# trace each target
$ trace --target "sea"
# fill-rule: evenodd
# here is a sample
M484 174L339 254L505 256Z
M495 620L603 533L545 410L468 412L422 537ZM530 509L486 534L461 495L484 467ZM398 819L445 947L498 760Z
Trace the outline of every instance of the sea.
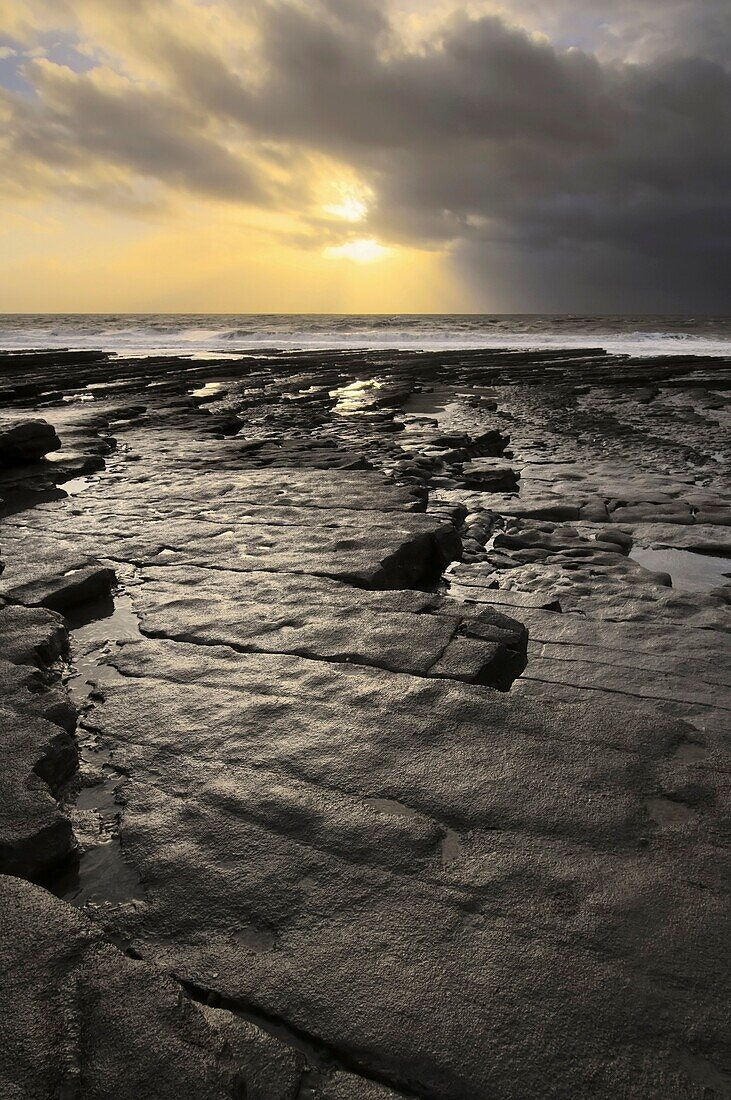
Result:
M637 356L680 355L731 356L731 316L711 316L474 314L458 315L193 314L0 314L0 350L39 349L100 349L120 355L159 355L182 354L202 358L229 353L254 353L262 350L387 349L436 351L450 349L550 349L600 346L610 353Z

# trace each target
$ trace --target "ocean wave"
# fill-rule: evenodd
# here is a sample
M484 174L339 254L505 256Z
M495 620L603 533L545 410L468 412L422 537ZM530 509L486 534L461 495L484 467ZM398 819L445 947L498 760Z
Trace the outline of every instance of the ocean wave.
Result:
M99 349L123 355L201 355L246 353L269 347L293 351L379 349L438 351L487 349L555 350L560 348L603 347L610 353L640 356L684 354L715 356L731 356L731 320L727 318L634 317L494 315L408 316L398 315L192 315L21 315L0 317L0 350L50 348Z

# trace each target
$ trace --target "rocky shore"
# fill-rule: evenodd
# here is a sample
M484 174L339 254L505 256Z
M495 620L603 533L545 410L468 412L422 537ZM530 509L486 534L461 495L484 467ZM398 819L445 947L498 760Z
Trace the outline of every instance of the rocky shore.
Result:
M5 749L0 802L0 1095L12 1098L245 1098L249 1100L513 1100L574 1098L704 1100L731 1096L729 1002L729 597L731 593L731 363L721 359L629 359L600 351L286 354L273 350L253 357L123 359L95 352L0 353L0 719Z

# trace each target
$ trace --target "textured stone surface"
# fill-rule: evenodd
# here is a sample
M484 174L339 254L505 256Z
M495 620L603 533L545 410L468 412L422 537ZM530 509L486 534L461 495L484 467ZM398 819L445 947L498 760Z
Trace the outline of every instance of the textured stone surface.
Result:
M57 537L29 529L14 527L7 522L3 535L3 554L6 568L0 577L0 594L11 601L31 606L39 606L58 611L67 609L110 592L115 576L113 568L102 565L92 557L78 552L74 536Z
M362 664L421 675L442 675L447 661L453 678L507 686L523 670L527 635L517 622L488 611L471 612L439 597L407 592L380 593L356 592L350 587L317 577L302 578L286 573L246 573L172 566L144 569L137 604L144 634L206 644L225 644L241 651L294 653L317 660Z
M251 656L234 663L221 651L161 642L155 654L143 643L117 659L126 681L111 685L94 719L116 746L117 763L132 776L125 784L124 851L144 881L148 903L134 913L122 911L114 922L141 952L164 961L176 974L243 1004L255 1003L400 1083L413 1083L427 1095L565 1095L590 1080L597 1095L611 1095L637 1081L646 1091L674 1078L666 1051L681 1042L680 1017L694 1005L720 1044L723 1018L715 934L725 901L713 846L722 835L719 776L686 764L686 787L669 786L663 767L687 741L685 727L636 707L631 729L626 714L590 706L521 703L496 696L486 717L480 689L415 685L413 679L364 669L312 671L302 659ZM682 964L681 1016L662 1016L666 987L648 978L671 967L680 981L678 949L692 927L706 929ZM662 827L651 818L654 801L664 799L684 809L683 819ZM537 986L551 1022L548 1029L518 1006L533 1003ZM706 885L701 895L683 880L689 850ZM629 973L644 974L642 996L627 1005L625 982ZM546 1050L551 1051L553 1081L545 1082ZM510 1082L496 1067L511 1064ZM609 1023L622 1016L621 1033ZM648 1036L647 1017L658 1021Z
M13 777L27 824L61 821L77 855L48 885L83 908L93 925L27 884L9 933L10 990L23 1011L5 1014L8 1090L18 1090L17 1065L41 1096L58 1093L59 1067L78 1096L141 1095L153 1079L163 1095L380 1100L399 1091L428 1100L549 1097L709 1100L729 1093L728 838L729 585L684 589L675 568L648 570L634 553L658 546L723 554L728 540L726 363L637 361L578 352L285 356L233 362L134 361L56 354L26 359L27 386L46 393L95 384L94 401L47 409L63 445L57 458L0 482L4 504L0 622L7 624L2 672ZM73 629L68 680L80 721L50 665L63 638L49 608L62 607ZM80 750L80 769L62 782L42 729ZM142 960L122 956L91 929L103 929ZM7 384L6 400L19 405L30 393ZM222 383L213 396L195 393L207 379ZM34 849L14 868L33 874ZM95 473L66 482L89 462Z
M30 608L10 604L0 608L0 658L16 664L26 664L49 665L63 655L67 647L67 633L62 617L56 613L40 608Z
M75 770L77 762L76 745L68 733L41 718L30 716L3 706L0 710L0 733L3 751L3 767L0 776L0 873L19 874L32 878L43 874L69 856L73 849L74 842L69 819L60 812L53 793Z
M296 1095L302 1066L282 1044L225 1013L208 1012L191 1002L178 985L147 963L130 959L105 939L99 928L77 911L35 886L6 876L0 877L0 954L3 966L3 995L13 1012L0 1015L0 1089L4 1097L42 1099L78 1095L99 1100L138 1100L142 1097L251 1098L255 1100L292 1100Z

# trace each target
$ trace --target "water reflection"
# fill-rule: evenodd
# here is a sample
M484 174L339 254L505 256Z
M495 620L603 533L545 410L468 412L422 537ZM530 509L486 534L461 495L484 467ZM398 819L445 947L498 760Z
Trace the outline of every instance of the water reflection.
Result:
M646 569L656 572L664 572L670 575L673 588L684 590L700 590L716 588L728 583L731 578L731 559L691 551L672 548L646 548L634 547L629 556Z
M330 391L330 396L336 398L336 402L333 408L334 413L342 415L350 415L357 414L366 410L373 404L378 391L383 388L383 383L375 379L356 380L342 387Z

